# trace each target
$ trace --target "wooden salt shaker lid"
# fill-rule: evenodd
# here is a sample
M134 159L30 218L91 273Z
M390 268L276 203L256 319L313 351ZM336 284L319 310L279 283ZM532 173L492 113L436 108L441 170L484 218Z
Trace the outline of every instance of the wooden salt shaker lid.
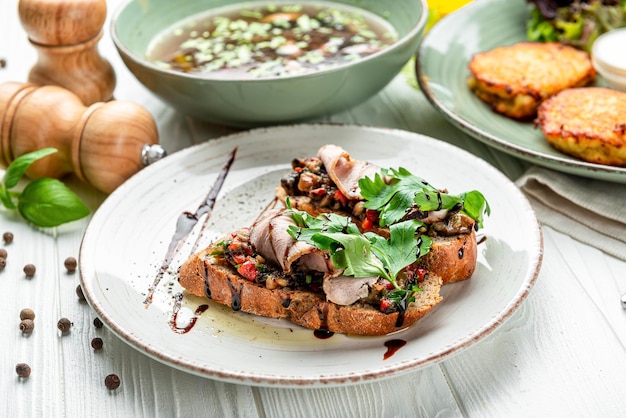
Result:
M30 41L38 54L38 61L32 68L28 76L28 82L39 85L55 85L63 87L73 92L87 105L112 99L116 81L114 70L110 63L98 54L98 43L103 34L102 27L106 19L107 9L105 0L19 0L18 9L21 22L28 35Z
M21 22L31 41L41 45L52 46L61 46L74 45L86 42L95 37L99 34L105 22L107 13L106 0L19 0L18 10Z

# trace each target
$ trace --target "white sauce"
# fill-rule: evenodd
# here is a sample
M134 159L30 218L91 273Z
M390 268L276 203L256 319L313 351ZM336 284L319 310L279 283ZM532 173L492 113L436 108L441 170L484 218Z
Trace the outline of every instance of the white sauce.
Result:
M599 37L594 43L592 53L597 65L610 72L626 76L626 27L608 32Z

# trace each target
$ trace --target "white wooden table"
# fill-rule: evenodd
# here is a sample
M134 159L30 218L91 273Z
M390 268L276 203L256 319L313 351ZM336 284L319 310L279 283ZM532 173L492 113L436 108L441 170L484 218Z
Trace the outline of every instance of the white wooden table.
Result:
M620 305L620 295L626 291L626 263L544 227L545 250L542 271L529 297L519 310L489 337L444 362L392 379L355 386L317 389L284 389L243 386L206 379L170 368L135 350L105 328L96 329L92 322L96 316L88 304L78 302L75 292L79 276L66 273L63 262L67 256L76 257L88 219L47 232L38 231L5 210L0 210L0 232L12 231L16 240L5 247L9 253L6 269L0 272L0 286L3 294L0 311L0 416L86 417L91 416L185 416L282 417L304 416L535 417L626 417L626 311ZM466 149L486 159L514 180L528 167L525 163L485 146L455 129L429 104L421 92L408 85L404 75L400 75L376 97L354 108L321 120L334 122L394 127L439 138ZM108 22L99 52L114 64L118 80L115 98L135 101L147 108L157 121L162 144L169 152L228 133L231 129L212 126L181 116L140 85L121 62L108 35ZM1 0L0 5L0 57L7 63L0 71L0 81L24 81L37 56L20 25L17 12L17 0ZM66 181L77 190L93 210L107 197L71 178ZM18 329L20 309L30 306L37 314L35 332L25 337ZM111 392L104 387L104 376L116 372L123 382L119 389ZM55 323L64 315L74 323L71 333L60 336ZM18 362L30 363L32 375L21 381L14 371ZM21 269L28 263L37 265L36 277L26 279ZM89 341L98 335L104 340L104 349L94 352ZM109 0L109 16L120 1Z

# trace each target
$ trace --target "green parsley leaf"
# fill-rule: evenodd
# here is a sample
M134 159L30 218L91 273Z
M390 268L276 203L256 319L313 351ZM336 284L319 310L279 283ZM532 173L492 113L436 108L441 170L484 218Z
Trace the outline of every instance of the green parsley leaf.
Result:
M19 198L18 205L18 209L21 215L27 220L40 227L53 227L68 222L82 218L89 214L89 210L78 196L77 196L59 180L50 178L40 178L29 183L24 189Z
M314 236L321 232L328 233L344 232L355 234L360 234L359 229L349 218L332 213L324 213L314 217L305 212L291 209L290 205L288 205L288 211L292 216L297 225L290 226L287 231L291 237L297 240L304 241L321 249L328 250L334 241L330 239L326 239L324 235L314 238Z
M424 249L429 248L432 241L429 237L420 237L416 240L416 231L420 224L419 222L412 220L402 222L390 225L390 237L388 240L376 234L367 234L373 244L371 249L382 262L385 268L389 273L390 281L395 282L395 279L402 269L415 262L421 254L422 250L420 243L426 242Z
M461 195L463 202L463 208L461 212L473 219L478 223L479 228L483 228L484 214L491 215L491 210L489 204L481 192L474 190L473 191L467 192Z
M454 195L441 192L422 178L412 174L402 167L398 169L382 169L380 174L376 174L373 179L367 177L359 180L359 186L365 201L365 207L380 212L379 223L382 228L399 222L412 207L417 206L421 211L450 210L460 206L462 212L477 222L479 227L483 227L483 213L490 214L490 209L484 196L476 190L458 195ZM390 179L387 183L383 178Z
M332 262L336 267L344 269L343 275L352 276L358 278L375 276L387 279L397 287L396 278L400 271L431 250L432 238L425 236L416 236L416 232L421 222L412 220L396 223L390 227L390 238L386 239L379 235L369 232L363 235L354 223L347 217L331 213L325 213L314 217L302 211L288 209L298 226L292 225L287 232L295 239L303 241L329 252Z
M341 246L335 246L329 245L331 260L335 266L344 269L343 275L352 276L358 278L377 276L391 280L389 273L384 267L383 263L372 250L372 244L363 234L352 234L339 232L331 233L321 232L313 236L315 243L320 242L325 247L329 241L339 243Z
M381 172L384 177L390 177L392 181L388 184L384 181L380 174L376 174L373 180L368 177L359 180L359 186L362 194L365 200L365 207L369 209L380 211L379 223L381 227L387 226L397 222L405 215L407 210L412 206L415 193L424 189L435 192L436 190L420 177L414 176L407 170L403 168L398 169L382 169Z

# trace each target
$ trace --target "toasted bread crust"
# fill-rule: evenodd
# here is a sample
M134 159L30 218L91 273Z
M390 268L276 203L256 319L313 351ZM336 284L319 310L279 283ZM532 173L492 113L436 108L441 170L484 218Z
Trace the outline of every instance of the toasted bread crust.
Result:
M468 65L471 75L468 81L469 86L479 98L490 105L493 111L518 120L532 119L536 114L538 107L543 100L567 88L585 86L595 80L596 72L588 53L560 43L519 42L513 45L501 47L474 55Z
M214 301L256 315L274 318L285 318L298 325L314 330L323 329L333 332L358 335L384 335L410 326L426 315L432 308L442 300L439 291L442 281L438 275L430 274L420 285L422 292L416 293L416 300L410 304L400 322L398 322L399 313L384 314L372 306L359 303L347 306L341 306L324 300L323 294L311 291L283 288L271 290L241 277L231 266L220 259L212 256L214 248L210 246L189 258L179 269L179 282L188 292L197 296L209 296Z
M444 285L469 279L474 273L477 261L477 241L475 232L468 234L464 234L448 237L434 237L431 251L422 258L422 263L427 267L428 271L441 277Z
M536 124L541 127L547 141L555 148L565 153L593 163L620 166L626 166L626 94L612 89L597 87L568 89L552 97L542 104L539 109Z

